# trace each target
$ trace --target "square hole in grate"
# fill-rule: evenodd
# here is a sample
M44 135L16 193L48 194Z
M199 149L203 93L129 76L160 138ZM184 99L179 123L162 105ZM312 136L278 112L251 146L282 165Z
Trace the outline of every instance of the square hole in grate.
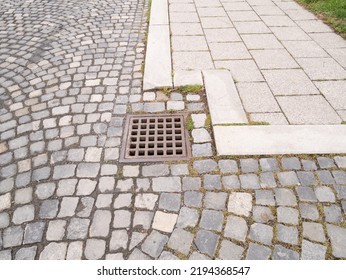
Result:
M120 162L142 162L155 161L178 160L182 160L190 158L190 150L187 132L185 128L184 115L180 114L172 114L168 115L129 115L127 116L124 136L120 159Z

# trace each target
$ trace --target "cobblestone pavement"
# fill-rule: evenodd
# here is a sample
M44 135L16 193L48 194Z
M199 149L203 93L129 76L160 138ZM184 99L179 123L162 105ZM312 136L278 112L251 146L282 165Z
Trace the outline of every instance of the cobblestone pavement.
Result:
M235 158L216 158L203 89L196 91L159 91L141 93L142 78L141 67L143 60L147 4L142 0L116 1L107 0L91 1L6 1L0 8L0 96L1 100L0 119L0 259L259 259L325 259L346 258L346 228L345 224L346 202L346 157L342 155ZM118 162L124 119L128 112L154 112L181 111L192 114L187 123L191 134L193 159L187 161L144 164L122 164Z

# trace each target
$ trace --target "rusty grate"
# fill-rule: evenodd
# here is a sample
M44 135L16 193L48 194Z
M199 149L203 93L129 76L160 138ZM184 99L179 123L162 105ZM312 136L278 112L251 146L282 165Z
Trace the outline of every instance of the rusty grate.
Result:
M168 115L127 115L126 124L120 161L123 162L140 162L155 161L178 160L188 159L190 156L190 150L189 148L187 134L184 123L184 115L180 114L172 114Z

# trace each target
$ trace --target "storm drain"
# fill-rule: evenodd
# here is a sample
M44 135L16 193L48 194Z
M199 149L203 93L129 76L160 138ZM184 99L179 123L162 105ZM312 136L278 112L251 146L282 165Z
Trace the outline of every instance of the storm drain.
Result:
M120 157L120 162L141 162L158 161L181 160L188 159L190 156L190 151L188 143L188 135L185 128L184 121L184 115L180 114L172 114L168 115L128 115L126 121L125 131L123 140L123 144Z

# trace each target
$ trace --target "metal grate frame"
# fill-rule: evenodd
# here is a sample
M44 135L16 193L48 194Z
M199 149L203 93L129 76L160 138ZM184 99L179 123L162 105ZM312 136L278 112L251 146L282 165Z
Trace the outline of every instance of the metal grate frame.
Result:
M165 115L127 115L120 158L120 162L150 162L159 161L182 160L186 160L191 157L190 144L189 146L188 134L185 128L185 116L182 114L167 114Z

